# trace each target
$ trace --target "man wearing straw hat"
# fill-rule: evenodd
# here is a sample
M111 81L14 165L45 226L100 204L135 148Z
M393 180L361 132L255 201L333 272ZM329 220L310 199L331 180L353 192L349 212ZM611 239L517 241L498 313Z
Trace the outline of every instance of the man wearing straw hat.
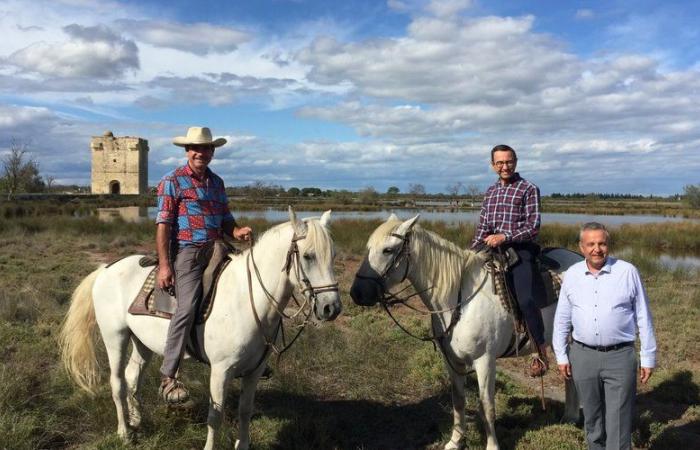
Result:
M252 228L238 226L229 209L223 180L208 168L216 148L226 144L225 138L212 139L211 129L204 127L189 127L186 136L174 137L173 144L185 148L188 163L164 175L157 188L158 205L156 242L159 262L157 280L160 289L175 289L177 297L177 307L169 325L161 372L160 396L168 403L180 403L186 401L189 395L186 388L176 377L177 372L196 313L196 305L202 294L202 277L205 266L197 260L198 250L210 241L221 238L225 234L239 240L250 240Z

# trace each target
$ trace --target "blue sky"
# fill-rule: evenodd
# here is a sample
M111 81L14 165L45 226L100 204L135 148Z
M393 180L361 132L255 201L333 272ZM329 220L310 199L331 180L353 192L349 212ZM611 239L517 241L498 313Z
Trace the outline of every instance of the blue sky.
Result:
M700 38L696 19L700 14L700 3L687 1L580 1L372 0L338 2L294 0L223 1L7 0L0 2L0 26L5 38L0 41L0 154L6 153L13 138L26 140L43 173L62 183L90 184L89 138L110 129L116 136L140 136L150 141L149 180L152 184L185 158L171 140L192 125L210 126L215 135L228 137L229 144L218 151L212 167L231 186L259 181L290 186L356 190L371 186L382 192L394 184L406 192L410 183L424 184L431 193L458 182L483 189L495 179L488 166L488 152L495 144L506 143L518 150L520 173L538 184L545 195L554 192L680 193L686 184L700 184Z

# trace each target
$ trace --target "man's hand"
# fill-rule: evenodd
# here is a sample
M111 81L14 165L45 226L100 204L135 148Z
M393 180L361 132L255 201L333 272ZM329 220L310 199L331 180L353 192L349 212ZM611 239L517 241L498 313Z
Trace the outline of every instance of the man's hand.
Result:
M646 384L650 377L651 377L653 370L653 368L649 368L641 367L640 374L640 380L642 384Z
M502 234L496 234L487 236L484 240L485 243L489 246L493 248L495 248L499 246L506 241L506 237L505 235L501 233Z
M247 241L251 240L252 236L252 230L250 227L244 226L246 227L234 227L232 235L233 235L234 239Z
M171 268L169 264L159 265L158 271L157 278L158 287L165 290L174 285L174 276Z
M571 379L571 365L568 363L564 364L558 364L558 370L560 375L563 379L567 380Z

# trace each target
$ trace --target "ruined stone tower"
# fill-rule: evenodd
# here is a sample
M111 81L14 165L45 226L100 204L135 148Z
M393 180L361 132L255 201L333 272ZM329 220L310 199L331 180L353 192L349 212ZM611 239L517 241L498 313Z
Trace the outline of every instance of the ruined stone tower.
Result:
M93 137L90 144L92 155L92 194L146 194L148 189L148 141L137 137L115 137L111 131L106 131L103 136Z

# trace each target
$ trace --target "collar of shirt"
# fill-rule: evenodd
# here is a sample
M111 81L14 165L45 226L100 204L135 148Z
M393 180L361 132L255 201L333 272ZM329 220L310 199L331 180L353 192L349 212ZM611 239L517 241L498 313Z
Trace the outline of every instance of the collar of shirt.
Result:
M611 273L612 267L615 261L615 259L609 256L608 256L605 263L598 272L594 274L589 270L587 262L584 261L584 266L583 264L584 271L584 275L592 275L596 276L601 273Z
M522 178L519 174L518 172L515 172L511 178L510 178L508 183L504 184L501 184L501 179L499 178L496 182L495 184L497 187L508 186L512 185L522 180Z
M185 164L184 169L185 173L189 176L201 182L202 182L210 177L211 171L208 167L206 168L205 173L203 177L199 177L191 168L189 164Z

